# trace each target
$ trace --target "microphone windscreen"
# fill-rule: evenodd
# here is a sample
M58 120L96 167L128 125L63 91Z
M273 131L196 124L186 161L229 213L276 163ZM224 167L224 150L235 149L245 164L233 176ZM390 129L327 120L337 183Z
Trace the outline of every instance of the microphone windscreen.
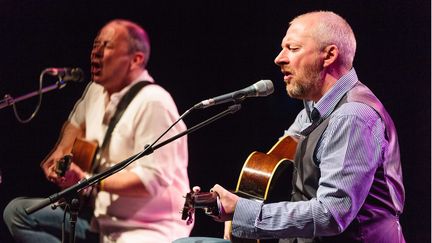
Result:
M274 92L274 88L273 84L271 80L262 80L255 83L256 92L257 96L267 96L273 93Z
M84 81L84 73L82 69L80 68L75 68L71 69L69 80L70 81L76 82L80 82Z

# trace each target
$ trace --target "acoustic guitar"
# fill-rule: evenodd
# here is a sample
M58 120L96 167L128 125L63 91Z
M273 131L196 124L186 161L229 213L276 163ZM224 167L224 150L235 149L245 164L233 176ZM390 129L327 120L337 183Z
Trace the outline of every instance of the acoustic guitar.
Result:
M97 142L93 141L89 141L82 138L77 138L74 142L71 154L65 155L61 160L57 161L56 168L56 173L60 176L65 176L66 171L69 169L71 163L73 162L77 165L84 171L90 174L94 173L93 172L93 165L97 153L99 148ZM89 188L89 190L83 190L79 192L79 200L80 204L79 209L80 211L91 204L91 196L97 192L92 189L94 188ZM61 202L60 204L62 207L63 205Z
M89 141L82 138L77 138L74 142L71 154L65 156L57 162L56 167L56 173L60 176L64 176L66 172L69 168L72 161L77 165L84 171L92 175L92 168L98 149L98 143L94 141Z
M234 193L241 197L256 200L267 203L290 200L292 188L292 177L294 165L292 161L294 160L297 144L296 140L289 136L285 136L278 141L267 153L258 152L256 151L250 154L246 160L240 173L236 189ZM186 194L184 206L182 212L182 219L187 221L187 223L191 223L196 208L203 209L207 215L215 217L219 216L220 204L217 195L213 192L191 192ZM251 242L271 242L271 240L260 241L256 240L240 239L232 236L231 241L236 243Z

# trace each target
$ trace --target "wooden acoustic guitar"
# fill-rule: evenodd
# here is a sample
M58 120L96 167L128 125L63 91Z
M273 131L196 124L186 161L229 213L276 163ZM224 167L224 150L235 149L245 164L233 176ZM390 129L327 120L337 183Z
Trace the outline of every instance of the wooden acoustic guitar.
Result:
M271 148L269 152L265 153L255 151L249 155L244 164L239 177L236 189L234 193L241 197L256 200L267 203L290 200L292 188L292 177L294 165L292 161L294 160L297 144L296 140L288 135L282 138ZM212 192L192 192L187 193L185 203L182 212L182 219L191 224L193 215L196 208L200 208L204 210L207 215L217 217L220 211L218 198L216 194ZM263 240L265 241L256 240L240 239L232 236L231 241L236 243L251 242L272 242L272 240Z
M61 160L57 161L55 171L60 176L65 176L67 170L69 170L70 164L73 162L81 168L85 172L92 174L93 166L98 149L98 143L94 141L89 141L81 138L77 138L74 142L71 154L65 155ZM80 211L91 204L90 200L92 195L97 192L92 189L89 186L90 190L81 190L79 193ZM64 206L62 199L59 205Z
M98 149L98 143L94 141L89 141L82 138L77 138L75 141L70 155L66 155L61 159L57 162L56 169L56 173L61 176L64 176L66 172L69 168L72 161L77 165L84 171L92 175L92 168Z

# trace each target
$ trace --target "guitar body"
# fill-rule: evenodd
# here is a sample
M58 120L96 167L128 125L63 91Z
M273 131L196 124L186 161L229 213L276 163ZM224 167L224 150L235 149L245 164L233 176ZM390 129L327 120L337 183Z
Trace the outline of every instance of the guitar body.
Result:
M243 166L238 181L235 193L241 197L268 203L282 201L286 201L291 199L292 185L292 179L294 166L293 162L295 155L297 144L296 140L289 136L285 136L278 141L270 150L268 153L254 152L250 154ZM189 225L192 221L194 212L196 208L203 208L208 216L219 217L219 203L217 195L212 192L192 192L187 193L185 203L182 212L182 219L187 221ZM278 242L278 239L262 240L254 240L237 238L231 235L231 242L236 243L269 243ZM231 221L225 223L231 224Z
M84 171L92 175L93 169L93 163L95 159L98 149L98 143L93 141L89 141L81 138L76 138L72 149L71 154L66 155L61 159L57 162L56 169L56 173L60 176L64 176L66 172L69 168L72 161L77 165Z
M69 169L71 163L73 162L77 165L84 171L92 175L93 169L93 165L96 155L98 151L98 143L93 141L89 141L81 138L77 138L74 142L71 154L68 154L58 161L55 168L56 172L59 176L64 176ZM90 202L90 197L93 190L83 190L79 192L80 211Z
M81 138L77 138L74 143L72 150L72 161L76 164L84 171L90 173L92 173L92 168L95 157L98 150L98 143L94 141L89 141Z
M287 136L277 142L268 153L254 152L250 154L243 166L242 170L239 177L236 189L236 193L243 197L260 200L266 202L269 197L269 193L276 184L275 184L279 178L287 169L292 171L293 165L291 161L294 160L295 152L297 144L295 140L291 137ZM290 179L285 186L291 186L291 181ZM290 189L288 193L292 193Z
M297 143L290 135L282 138L272 147L268 153L256 152L250 154L243 166L242 170L239 177L235 193L242 197L261 201L267 203L290 200L292 188L292 178L294 165L292 161L294 160L297 144ZM278 242L278 239L270 240L258 240L242 239L231 236L231 241L235 243L263 243Z

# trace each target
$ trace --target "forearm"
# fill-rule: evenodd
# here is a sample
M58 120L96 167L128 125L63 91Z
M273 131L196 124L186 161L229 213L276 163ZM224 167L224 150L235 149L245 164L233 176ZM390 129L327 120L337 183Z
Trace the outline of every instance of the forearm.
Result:
M261 238L290 238L294 237L309 238L317 236L327 236L340 234L346 229L359 210L364 199L365 193L358 194L354 191L348 194L344 194L344 190L335 189L322 193L318 192L318 197L308 201L288 202L284 202L265 204L252 200L244 199L240 199L237 204L234 213L232 228L233 235L242 238L252 238L256 239ZM366 184L365 188L369 188Z
M284 202L269 204L263 204L256 201L241 199L237 204L233 220L233 235L242 238L278 238L301 237L310 238L317 234L316 230L317 224L319 228L325 227L327 233L336 234L339 230L337 223L333 220L332 216L325 206L315 199L309 201L293 202Z
M81 128L74 125L68 121L67 120L63 126L58 142L57 140L56 148L61 149L63 152L68 153L70 152L73 146L74 142L77 137L81 137L84 135L84 131Z
M62 154L67 154L71 152L74 142L77 137L82 137L84 133L84 131L80 128L72 124L68 121L66 121L60 133L60 135L57 142L50 153L47 156L41 163L41 165L50 160L52 154L55 152Z
M149 195L149 194L144 185L140 179L135 173L131 172L120 172L104 179L100 184L100 190L116 194L123 196L138 197L145 197Z

